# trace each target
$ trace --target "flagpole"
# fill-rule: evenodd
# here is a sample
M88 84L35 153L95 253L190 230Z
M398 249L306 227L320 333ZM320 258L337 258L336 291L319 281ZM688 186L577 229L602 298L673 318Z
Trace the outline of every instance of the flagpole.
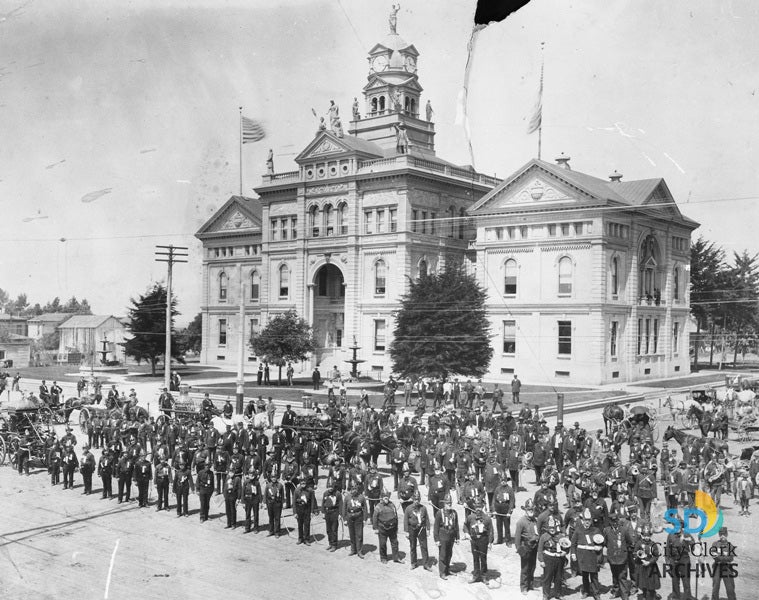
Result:
M239 117L238 121L239 131L239 176L240 192L240 196L244 195L243 194L242 173L242 144L243 146L242 137L242 108L240 105L239 110Z
M540 92L541 96L540 100L541 104L541 115L540 124L538 130L538 160L542 159L541 158L542 144L542 103L543 87L544 65L544 50L545 42L541 42L541 65L540 88Z

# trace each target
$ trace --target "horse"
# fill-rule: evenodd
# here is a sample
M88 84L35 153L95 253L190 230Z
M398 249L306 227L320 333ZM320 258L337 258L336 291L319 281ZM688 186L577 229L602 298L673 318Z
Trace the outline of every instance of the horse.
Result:
M727 440L718 440L715 438L710 438L700 437L688 434L681 430L677 429L672 426L668 426L663 435L663 440L667 441L674 438L683 449L688 440L692 440L696 449L700 455L702 453L707 454L707 449L711 455L717 452L722 452L729 456L729 448Z
M610 422L612 427L622 421L624 417L624 409L616 404L612 404L604 407L602 414L604 420L605 434L609 436L610 430Z
M714 433L716 437L720 437L725 440L728 435L728 423L727 414L723 413L719 415L708 412L704 410L700 407L694 404L688 410L687 416L696 418L698 422L698 426L703 437L707 437L710 432Z

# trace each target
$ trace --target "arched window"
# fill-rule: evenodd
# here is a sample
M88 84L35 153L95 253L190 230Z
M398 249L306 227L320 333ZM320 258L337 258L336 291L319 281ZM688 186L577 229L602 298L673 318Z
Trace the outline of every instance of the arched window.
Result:
M375 270L374 274L375 282L375 295L384 295L386 291L386 263L382 260L378 260L375 264Z
M317 215L318 211L318 207L315 205L309 208L309 230L311 233L312 237L319 237L319 227Z
M465 212L464 208L462 207L459 212L459 239L464 239Z
M227 300L227 293L228 277L224 271L219 274L219 300Z
M385 98L384 96L380 96L379 99L379 111L382 112L385 110Z
M279 298L287 298L289 295L289 289L290 271L288 265L282 265L279 270Z
M251 287L250 296L251 300L255 301L259 300L260 288L260 276L257 271L253 270L250 275L250 283Z
M455 233L456 210L454 206L450 206L448 213L449 212L448 216L450 220L449 227L449 232L448 237L454 238Z
M675 267L673 271L673 300L680 300L680 271L678 267Z
M571 295L572 291L572 273L573 267L571 258L565 256L560 259L558 265L558 291L559 295Z
M376 113L378 109L378 100L376 97L371 99L371 111L372 113Z
M619 292L619 258L615 255L612 259L610 267L611 285L611 293L613 296L617 296Z
M518 270L516 261L512 259L506 261L504 268L504 295L516 295L517 291L517 274Z
M325 231L325 235L329 236L334 235L334 213L331 205L327 204L323 210L323 214Z
M347 235L348 231L347 218L347 204L343 202L338 206L337 213L337 223L338 231L339 235Z
M416 116L417 112L416 106L416 102L414 98L410 98L410 111L412 116Z
M428 266L426 260L422 259L419 264L419 277L422 278L427 276L428 272Z

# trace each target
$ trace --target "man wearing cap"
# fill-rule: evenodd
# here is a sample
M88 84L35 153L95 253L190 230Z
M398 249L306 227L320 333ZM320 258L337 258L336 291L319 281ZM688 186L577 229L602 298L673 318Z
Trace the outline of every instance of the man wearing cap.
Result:
M111 450L105 449L98 463L98 476L101 478L103 490L101 499L112 498L112 480L115 464Z
M237 505L242 498L242 488L241 475L234 473L230 473L227 478L224 488L225 512L227 523L225 528L230 528L235 529L237 526Z
M326 531L329 545L328 551L333 552L337 550L338 538L338 527L340 515L343 511L343 500L340 487L334 479L328 479L327 486L322 499L322 509L326 527Z
M173 485L173 491L177 499L177 517L188 516L188 502L190 490L194 490L194 484L190 467L181 457L176 467Z
M544 600L548 600L552 595L552 588L555 599L561 597L564 558L567 554L561 543L561 529L552 523L541 536L538 543L537 557L543 569L542 582L543 596Z
M313 488L313 483L310 479L301 481L295 491L294 496L294 511L298 526L298 539L297 544L304 544L310 547L311 541L311 535L310 531L311 521L311 516L318 513L318 507Z
M500 478L500 482L494 490L490 503L491 513L495 516L496 520L497 539L496 544L501 544L505 543L510 546L512 541L510 526L511 516L515 506L515 494L508 482L508 475L503 473Z
M370 465L366 481L365 493L369 508L369 514L373 516L376 506L379 504L381 496L384 491L384 485L382 476L378 473L375 465Z
M80 469L83 479L84 489L83 494L89 495L92 491L92 477L96 467L96 462L94 457L90 450L90 446L86 444L83 447L83 454L80 463Z
M691 535L683 532L684 523L680 519L680 525L677 532L668 534L664 553L665 561L669 568L669 574L671 579L672 591L670 598L686 600L691 600L690 572L691 568L690 559L693 543Z
M473 559L473 576L470 583L485 582L487 577L487 556L488 550L492 545L494 537L491 518L485 514L483 510L483 502L482 498L478 498L475 504L473 512L466 518L464 526L464 532L469 535L471 543L471 548Z
M74 451L74 447L70 445L64 450L64 454L62 459L63 489L73 489L74 485L74 481L73 478L75 470L79 467L79 462Z
M138 490L138 505L140 508L148 506L148 490L150 482L152 478L152 464L147 460L145 450L141 450L137 461L134 466L134 477Z
M254 533L258 534L259 522L259 512L260 506L263 501L259 479L259 474L255 467L250 467L242 482L242 499L244 504L245 516L245 533L250 533L252 524Z
M390 493L388 489L382 492L382 498L379 504L375 508L372 517L373 529L378 535L378 544L381 562L388 563L387 546L387 542L389 538L393 557L393 561L399 563L403 563L398 554L398 516L396 507L390 500Z
M66 434L60 438L61 444L65 450L70 447L73 447L77 445L77 441L76 437L73 433L72 427L66 427Z
M624 600L629 600L630 582L627 576L628 564L630 557L630 551L634 545L634 540L631 535L629 529L621 526L620 519L618 513L612 513L609 517L609 525L603 531L605 549L612 576L612 597L618 595Z
M413 502L404 510L404 530L407 534L410 546L410 552L411 570L416 569L419 565L417 562L417 544L421 550L422 560L422 565L425 570L430 570L427 543L427 535L430 523L426 508L421 503L421 493L416 489L413 494Z
M284 488L276 475L272 473L266 485L265 492L265 499L269 521L269 536L274 536L279 537L281 529L281 518L282 506L284 502Z
M123 453L120 458L117 465L118 487L118 501L120 504L124 500L128 501L130 500L133 471L133 464L132 460L127 453Z
M443 474L441 469L436 466L434 468L434 474L430 477L428 487L428 501L432 504L433 510L433 516L436 516L443 504L443 500L449 492L449 483L447 477Z
M537 559L537 547L539 540L539 534L535 514L534 504L532 499L527 499L522 508L524 516L520 518L516 525L514 538L516 545L516 550L520 557L521 564L520 569L520 589L523 594L532 589Z
M719 529L719 535L718 540L712 543L709 554L714 560L714 568L712 590L712 600L718 600L721 586L721 582L724 582L728 600L736 600L735 585L735 577L737 574L734 558L735 548L728 540L728 530L726 526Z
M63 453L60 446L60 442L56 440L48 453L48 470L51 476L51 485L57 485L60 481L60 475Z
M454 543L459 541L459 530L457 513L453 510L451 497L449 493L443 500L443 508L436 514L433 529L433 538L439 549L439 555L438 562L440 579L446 579L450 574L450 564Z
M587 508L583 511L579 526L575 528L571 540L571 546L572 560L576 561L582 578L582 593L586 596L592 596L594 600L599 600L600 594L598 579L599 559L603 546L604 538L599 529L593 525L591 511Z
M351 547L349 557L357 554L360 558L364 559L363 546L363 533L364 521L370 515L366 499L361 493L359 485L355 484L350 487L350 493L343 504L343 518L348 527Z
M159 407L167 417L171 417L171 415L174 405L174 401L173 397L166 387L164 387L159 397ZM110 391L109 396L110 398Z
M155 483L157 494L157 511L165 510L169 511L169 490L171 478L171 468L168 463L167 457L163 456L156 467L155 472ZM200 476L203 471L208 472L208 466L206 463L198 474L198 480L200 484ZM201 516L202 514L202 498L201 500ZM213 481L213 477L211 473L211 482Z
M405 513L406 510L412 503L414 495L418 490L418 485L416 480L410 473L410 469L408 464L404 464L402 477L398 483L398 497L401 504L401 511Z

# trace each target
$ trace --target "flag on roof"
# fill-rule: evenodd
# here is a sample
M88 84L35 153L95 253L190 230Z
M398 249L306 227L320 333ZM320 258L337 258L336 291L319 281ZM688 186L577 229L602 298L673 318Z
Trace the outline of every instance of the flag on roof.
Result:
M541 74L538 95L533 112L533 114L528 124L527 133L531 134L540 129L542 122L542 105L543 83L543 71L541 66Z
M258 122L244 116L241 116L242 132L242 144L260 141L266 137L266 136L263 126Z

